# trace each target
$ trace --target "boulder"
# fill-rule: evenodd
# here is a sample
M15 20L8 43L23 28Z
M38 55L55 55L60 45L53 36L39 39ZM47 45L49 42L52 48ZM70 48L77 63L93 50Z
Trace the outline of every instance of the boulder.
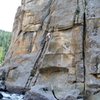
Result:
M32 87L30 91L26 92L25 97L24 95L24 100L56 100L56 99L53 94L52 92L53 91L48 88L49 87L43 86L35 86L33 87Z

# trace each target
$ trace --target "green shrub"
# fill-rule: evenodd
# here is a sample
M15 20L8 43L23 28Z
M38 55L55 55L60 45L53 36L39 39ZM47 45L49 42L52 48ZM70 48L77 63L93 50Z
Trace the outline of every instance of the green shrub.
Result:
M2 63L7 52L10 44L11 38L11 32L8 32L0 30L0 63Z
M2 47L0 47L0 63L3 61L4 57L4 51Z

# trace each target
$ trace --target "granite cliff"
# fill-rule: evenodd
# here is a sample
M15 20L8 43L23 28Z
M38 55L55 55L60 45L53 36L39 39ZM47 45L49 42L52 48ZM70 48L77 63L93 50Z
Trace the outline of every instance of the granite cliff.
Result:
M13 34L11 44L1 69L5 69L7 75L6 84L9 84L13 86L28 87L32 88L26 95L25 100L31 100L26 98L29 96L31 98L29 95L33 94L32 100L81 100L85 99L90 100L99 100L100 90L100 0L22 0L21 6L18 9L16 14L14 23L13 28Z

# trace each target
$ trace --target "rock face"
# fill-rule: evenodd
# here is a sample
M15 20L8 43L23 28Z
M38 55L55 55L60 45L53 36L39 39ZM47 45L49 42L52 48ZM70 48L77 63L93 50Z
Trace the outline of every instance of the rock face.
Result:
M70 96L74 96L72 98L79 99L87 96L91 98L100 98L96 96L100 90L100 0L43 0L22 0L22 3L17 12L13 28L13 32L12 41L4 62L3 67L1 70L6 69L7 74L7 78L6 83L15 86L30 87L34 87L38 85L42 85L46 86L52 90L53 90L57 98L60 100L67 98L71 98ZM35 92L36 95L40 96L41 94ZM75 100L73 99L67 99L70 100Z
M24 99L25 100L56 100L56 99L53 95L51 90L49 90L51 89L45 86L41 86L37 85L38 86L33 87L30 91L25 94Z

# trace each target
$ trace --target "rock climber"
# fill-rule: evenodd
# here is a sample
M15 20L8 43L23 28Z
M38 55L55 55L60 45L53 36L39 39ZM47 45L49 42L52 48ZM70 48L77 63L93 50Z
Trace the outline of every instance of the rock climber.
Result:
M45 41L48 41L51 37L51 33L49 32L48 34L47 32L46 39Z

